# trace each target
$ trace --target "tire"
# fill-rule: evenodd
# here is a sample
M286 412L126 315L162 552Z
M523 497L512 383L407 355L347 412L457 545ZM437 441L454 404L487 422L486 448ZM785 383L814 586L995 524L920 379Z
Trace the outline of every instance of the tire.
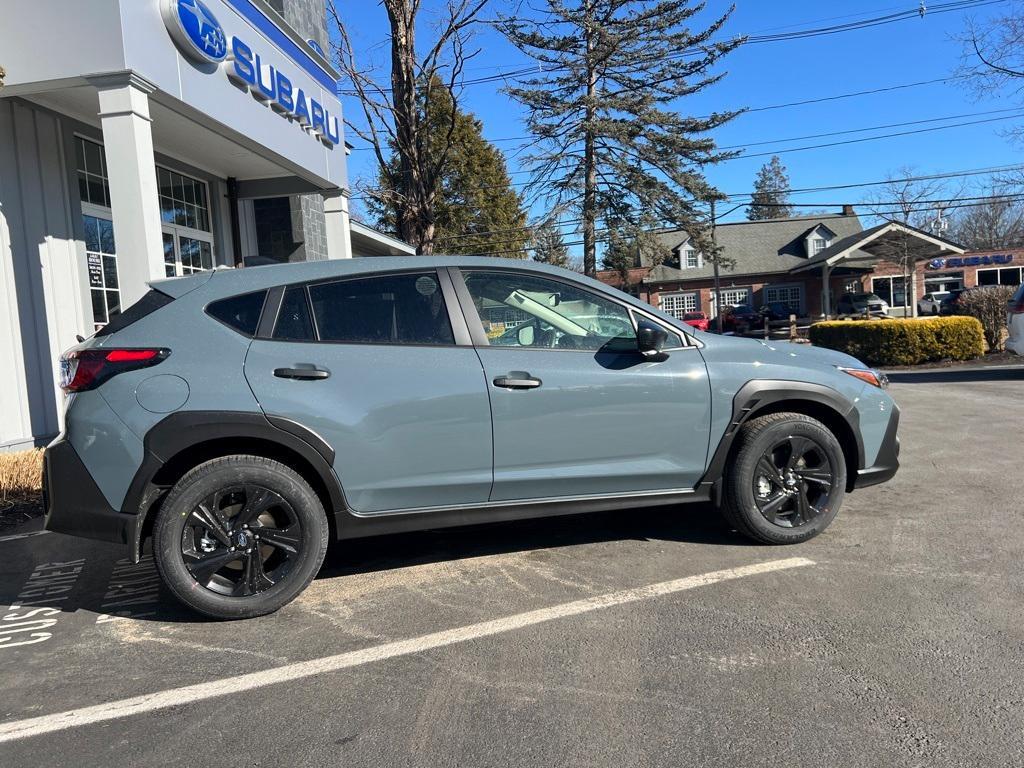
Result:
M775 413L754 419L742 427L735 452L724 482L723 514L727 522L739 532L756 541L769 544L789 544L807 541L825 530L838 513L845 495L846 481L846 464L842 449L834 434L822 423L806 415L795 413ZM769 470L765 460L775 468L775 475Z
M242 619L268 614L280 609L303 591L317 573L323 561L328 543L328 523L319 497L298 473L278 461L256 456L232 455L207 461L186 473L170 491L155 519L153 541L154 558L162 580L179 601L199 613L215 619Z

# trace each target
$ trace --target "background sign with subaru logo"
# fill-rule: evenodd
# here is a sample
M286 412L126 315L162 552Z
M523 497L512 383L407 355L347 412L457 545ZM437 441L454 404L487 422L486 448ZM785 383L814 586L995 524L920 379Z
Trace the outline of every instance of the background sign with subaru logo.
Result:
M211 71L211 76L220 77L222 71L232 83L245 90L303 131L331 146L338 144L341 138L340 123L337 111L333 115L321 100L294 83L292 71L267 61L265 50L250 36L233 35L229 37L215 15L203 0L162 0L161 12L168 31L183 54L191 60L212 65L222 65Z

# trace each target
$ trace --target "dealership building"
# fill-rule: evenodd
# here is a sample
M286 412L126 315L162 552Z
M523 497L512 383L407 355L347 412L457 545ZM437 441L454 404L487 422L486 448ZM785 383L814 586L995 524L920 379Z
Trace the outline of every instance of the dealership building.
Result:
M337 74L323 52L329 48L324 0L9 0L0 12L0 396L0 450L37 445L59 431L63 396L56 384L58 355L144 294L147 281L223 266L412 252L407 245L349 221L345 145Z
M846 206L838 213L720 224L715 227L715 239L730 267L719 269L720 306L749 306L756 309L768 304L783 303L802 317L815 318L833 314L843 293L873 292L892 305L892 314L902 315L905 293L920 300L924 295L984 285L1020 285L1024 263L1024 249L966 253L963 248L943 237L888 220L866 229L852 206ZM703 312L712 318L716 312L714 268L684 230L675 230L658 233L663 252L657 260L647 253L640 253L641 263L628 271L627 282L616 271L599 272L601 280L623 288L678 318L689 312Z

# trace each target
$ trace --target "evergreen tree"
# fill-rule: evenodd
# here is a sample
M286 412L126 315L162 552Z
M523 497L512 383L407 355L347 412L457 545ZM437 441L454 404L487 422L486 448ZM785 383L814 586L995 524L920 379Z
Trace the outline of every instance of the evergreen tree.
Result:
M569 267L570 262L568 250L556 219L548 218L534 229L533 238L533 259L539 262L561 267Z
M432 88L432 96L420 121L424 135L424 154L430 155L451 144L433 191L433 251L452 254L487 254L524 258L530 236L520 194L512 187L504 157L500 151L482 137L482 123L472 115L453 108L449 90L437 81ZM399 175L399 159L393 150L388 166L380 171L377 187L370 192L369 209L377 216L379 227L394 233L405 202L392 183Z
M706 117L690 117L680 110L680 98L705 90L724 76L710 71L720 58L738 46L743 39L713 41L732 12L731 8L705 28L692 32L689 25L705 4L688 0L546 0L546 9L534 19L504 18L500 26L513 45L540 64L541 73L506 91L528 109L527 126L536 139L533 154L527 158L532 172L531 189L559 210L576 210L582 219L584 272L596 274L597 220L616 220L635 226L645 211L664 226L683 227L705 246L706 228L694 202L710 199L715 193L703 177L702 168L733 155L717 151L708 132L731 120L737 112L718 112Z
M746 210L747 218L752 221L776 218L788 218L795 214L789 200L790 184L786 169L777 156L772 156L769 162L762 166L756 177L750 206Z

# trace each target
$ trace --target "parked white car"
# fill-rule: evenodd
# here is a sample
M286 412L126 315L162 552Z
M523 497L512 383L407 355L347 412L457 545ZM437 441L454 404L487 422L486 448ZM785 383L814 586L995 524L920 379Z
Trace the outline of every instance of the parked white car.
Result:
M890 308L888 303L873 293L845 293L839 299L836 306L837 313L841 316L859 316L866 313L875 316L888 316Z
M943 298L950 296L947 290L942 292L927 293L917 302L919 315L940 315L940 305Z
M1018 289L1008 304L1008 325L1009 335L1006 344L1007 349L1019 355L1024 355L1024 283Z

